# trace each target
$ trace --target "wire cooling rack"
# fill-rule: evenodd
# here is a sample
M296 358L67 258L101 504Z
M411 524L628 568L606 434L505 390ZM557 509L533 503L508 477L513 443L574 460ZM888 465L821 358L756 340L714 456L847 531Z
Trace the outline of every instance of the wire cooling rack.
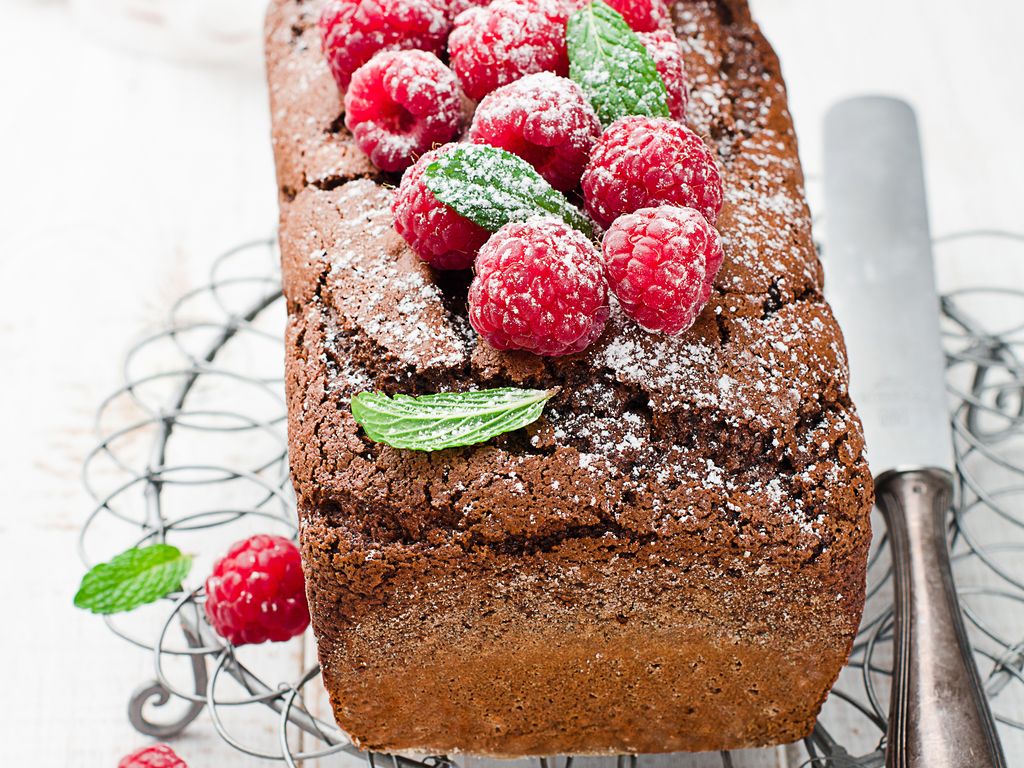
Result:
M97 418L98 443L84 464L84 483L96 503L80 534L80 554L87 567L131 545L167 540L198 555L195 573L208 572L211 558L232 541L257 530L296 535L295 511L288 475L282 373L284 311L273 241L248 242L215 260L207 283L174 302L167 325L138 343L126 355L122 386L101 404ZM1024 514L1024 291L999 287L959 291L943 297L957 466L956 502L949 523L955 570L977 659L1008 753L1024 754ZM309 640L234 649L203 621L203 589L177 594L125 617L106 618L109 628L122 639L152 654L155 676L130 695L129 717L136 730L160 739L173 738L204 712L227 744L252 756L292 766L334 756L317 764L449 768L487 765L469 758L384 756L358 752L329 716L315 663L305 661ZM868 768L882 765L891 662L891 577L884 525L879 517L869 567L867 608L849 662L808 740L779 750L719 754L724 767L745 765ZM517 763L544 768L708 765L713 756L676 757L549 758ZM997 245L1021 255L1022 236L998 232L969 232L936 241L937 259L954 250L969 254ZM250 727L254 718L262 718L263 728ZM233 728L242 713L246 727Z

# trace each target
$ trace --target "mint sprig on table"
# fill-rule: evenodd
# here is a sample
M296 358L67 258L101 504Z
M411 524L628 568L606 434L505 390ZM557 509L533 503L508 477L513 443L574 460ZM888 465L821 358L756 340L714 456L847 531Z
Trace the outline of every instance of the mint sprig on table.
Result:
M129 611L145 604L153 602L178 589L191 568L192 558L183 554L175 547L165 544L154 544L143 548L133 548L121 553L108 562L96 565L84 576L74 599L75 606L99 614L110 614Z
M653 59L640 39L630 28L619 13L600 0L595 0L569 16L566 38L570 63L570 78L576 82L590 101L604 127L620 117L635 115L668 117L667 91Z
M482 443L498 435L524 427L539 418L546 404L558 391L514 388L493 389L454 393L443 393L414 396L400 394L390 397L380 393L364 392L353 397L351 401L352 414L371 440L397 448L424 451L433 451Z
M491 232L496 231L509 222L525 220L538 215L554 216L592 238L594 234L591 222L560 193L556 190L525 160L507 151L484 145L467 144L443 155L428 165L425 171L425 184L438 200L448 205L458 213Z

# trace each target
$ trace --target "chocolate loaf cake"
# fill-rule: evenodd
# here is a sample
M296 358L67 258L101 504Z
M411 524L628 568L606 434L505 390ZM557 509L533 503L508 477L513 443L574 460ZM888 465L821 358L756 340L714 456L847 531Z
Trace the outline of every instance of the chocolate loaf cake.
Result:
M301 520L301 547L323 675L338 722L364 749L464 752L501 756L715 750L787 742L805 736L848 654L862 610L872 488L860 426L849 398L842 336L822 295L822 270L814 247L796 145L777 59L740 0L684 0L673 7L674 26L684 45L691 90L687 120L717 154L726 197L718 222L726 256L709 303L692 329L674 338L644 332L615 307L603 336L583 354L558 359L495 351L479 340L466 319L467 275L432 272L394 232L389 204L396 178L377 173L343 128L341 99L319 47L319 0L273 0L268 19L267 54L281 208L280 243L288 311L287 370L291 464ZM348 399L363 390L414 394L502 386L560 388L539 421L481 445L429 453L399 450L367 440L353 419Z

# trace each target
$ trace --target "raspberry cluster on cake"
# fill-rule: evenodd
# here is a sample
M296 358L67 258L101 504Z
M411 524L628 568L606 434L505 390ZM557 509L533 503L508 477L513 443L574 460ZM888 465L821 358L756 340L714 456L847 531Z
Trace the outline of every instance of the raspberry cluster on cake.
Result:
M325 680L339 724L366 749L519 755L610 753L722 749L791 741L805 735L849 651L863 605L871 488L859 423L849 398L842 336L824 299L794 137L777 60L740 0L618 0L610 4L632 26L662 78L666 112L609 120L570 79L565 22L581 4L549 0L274 0L268 17L267 54L281 210L282 266L288 308L287 359L290 447L310 610ZM369 441L349 410L349 399L363 391L416 394L510 386L558 390L537 422L482 444L428 454ZM592 233L556 217L512 221L493 231L439 201L428 180L460 151L460 140L509 151L594 220Z

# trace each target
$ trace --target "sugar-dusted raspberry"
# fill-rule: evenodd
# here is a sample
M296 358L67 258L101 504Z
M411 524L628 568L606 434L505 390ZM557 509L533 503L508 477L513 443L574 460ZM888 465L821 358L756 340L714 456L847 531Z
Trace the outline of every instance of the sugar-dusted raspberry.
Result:
M416 157L435 145L447 142L459 132L462 124L462 97L455 75L433 54L417 50L381 51L355 72L345 96L345 123L358 145L376 166L386 171L400 171L408 167Z
M604 235L602 250L608 281L624 312L646 329L672 335L682 332L691 326L709 298L714 279L723 261L723 252L719 234L700 212L692 208L667 205L641 209L617 218Z
M596 143L589 163L581 180L587 210L598 223L606 227L620 215L646 207L666 204L694 207L714 225L723 202L722 182L713 154L700 138L683 124L667 118L631 116L614 121Z
M119 761L118 768L188 768L186 763L167 744L158 744L145 747L128 754Z
M568 60L565 37L568 8L559 0L496 0L485 7L471 7L456 18L448 43L450 61L468 97L478 100L497 88L532 73L550 71L563 76L568 73Z
M671 24L669 9L665 0L606 0L607 4L622 15L627 24L636 32L649 32L659 29L667 29Z
M459 214L449 206L439 201L427 187L423 178L426 167L440 156L457 148L458 144L452 143L426 153L404 173L400 184L392 200L392 211L396 230L422 259L435 269L456 270L471 268L480 248L490 236L490 232Z
M669 112L672 118L678 120L684 119L688 96L688 90L681 42L671 30L658 30L653 32L639 34L638 36L654 60L658 72L661 76L667 91Z
M539 218L523 222L513 222L499 229L482 248L476 262L476 274L469 291L470 323L490 345L498 349L519 349L546 356L561 356L582 351L600 336L609 315L607 287L599 255L588 239L578 231L555 219Z
M320 16L323 50L333 75L341 89L347 88L353 73L380 50L419 49L439 54L443 51L446 37L450 27L446 0L327 0Z
M566 191L577 186L593 145L601 131L601 125L592 107L577 84L572 81L548 72L529 75L493 91L482 100L475 113L469 136L471 141L504 149L525 159L555 188Z
M449 18L453 20L462 12L470 8L475 7L485 6L489 4L490 0L449 0L448 7Z
M216 631L234 645L261 643L267 641L283 641L302 633L310 622L299 552L294 543L284 537L259 534L235 543L215 565L206 582L206 616Z

